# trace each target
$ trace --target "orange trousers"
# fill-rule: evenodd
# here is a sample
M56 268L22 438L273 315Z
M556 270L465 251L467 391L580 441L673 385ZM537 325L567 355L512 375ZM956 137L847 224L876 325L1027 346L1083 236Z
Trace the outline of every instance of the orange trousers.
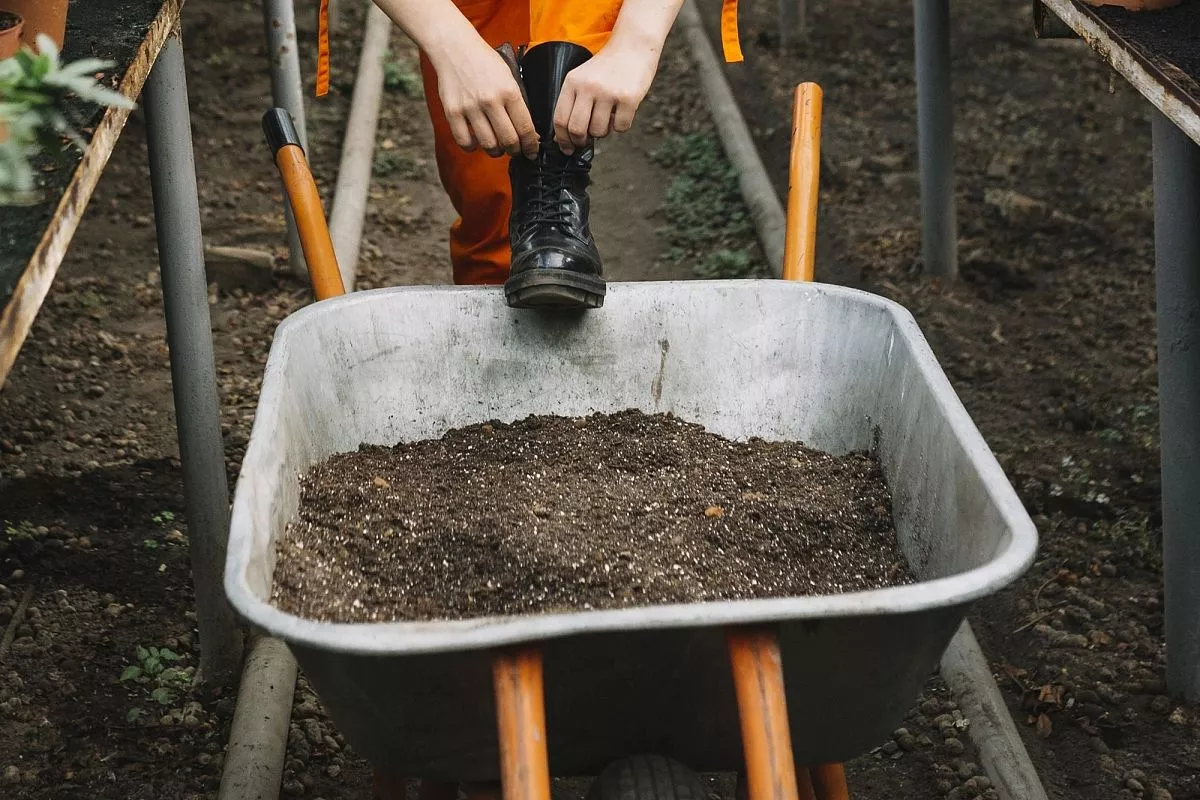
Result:
M502 284L508 275L511 255L508 233L508 220L511 207L511 189L508 174L509 156L492 157L481 151L467 152L459 148L452 137L437 89L437 76L428 59L422 55L421 66L426 98L435 134L436 159L440 178L459 217L450 227L449 246L455 284ZM455 0L456 4L486 42L494 48L506 43L516 47L552 41L567 41L586 47L594 54L609 40L623 0Z

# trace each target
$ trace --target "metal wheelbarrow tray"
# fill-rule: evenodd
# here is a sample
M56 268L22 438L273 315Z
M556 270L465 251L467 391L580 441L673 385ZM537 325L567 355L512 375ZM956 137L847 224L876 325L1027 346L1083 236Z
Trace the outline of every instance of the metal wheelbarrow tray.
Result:
M547 734L551 770L558 775L593 775L614 759L637 752L658 752L703 771L738 770L744 760L724 635L725 625L777 624L795 759L800 765L841 761L865 752L888 736L914 702L972 601L996 592L1028 567L1036 550L1036 530L906 310L871 294L817 284L757 280L612 284L605 309L578 316L553 316L508 310L494 288L415 287L370 291L327 300L299 311L279 325L266 368L258 410L236 493L225 578L229 600L249 622L288 642L341 732L378 769L426 779L495 780L500 771L490 655L498 647L540 641L545 658ZM851 594L687 604L438 622L334 624L300 619L268 604L277 542L298 507L299 476L333 453L439 436L449 429L493 419L513 421L534 413L578 416L629 409L673 413L727 437L800 441L833 453L877 447L889 485L902 548L920 583Z

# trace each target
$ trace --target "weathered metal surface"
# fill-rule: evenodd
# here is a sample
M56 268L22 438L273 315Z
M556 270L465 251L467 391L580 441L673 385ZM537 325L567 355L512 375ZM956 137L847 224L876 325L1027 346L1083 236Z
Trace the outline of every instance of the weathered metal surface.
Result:
M973 601L1005 586L1030 564L1037 533L1004 475L961 405L908 312L880 298L848 289L779 281L612 284L606 309L577 318L508 310L497 290L484 288L409 288L364 292L314 304L281 324L266 368L260 402L235 498L225 585L235 609L256 626L288 642L340 728L354 746L384 771L433 778L492 780L498 769L489 649L538 640L545 653L550 763L558 774L591 774L614 757L645 750L665 753L702 770L735 769L743 756L722 625L774 622L779 628L797 762L842 761L878 743L901 721ZM331 453L434 436L463 424L546 412L573 416L626 409L673 413L730 437L800 440L835 453L877 445L893 497L901 544L921 584L861 593L422 623L336 624L314 622L283 613L268 603L277 541L297 509L300 473Z

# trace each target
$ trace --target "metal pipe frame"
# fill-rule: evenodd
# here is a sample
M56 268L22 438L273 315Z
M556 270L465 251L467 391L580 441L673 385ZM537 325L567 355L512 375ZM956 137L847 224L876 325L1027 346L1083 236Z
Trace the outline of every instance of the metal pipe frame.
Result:
M1200 515L1200 145L1193 141L1156 108L1152 118L1158 329L1158 359L1163 517L1163 549L1168 688L1171 693L1192 702L1200 701L1200 529L1196 528Z
M144 88L149 160L179 446L182 468L201 651L199 672L205 681L225 687L235 684L244 645L238 624L225 596L222 582L229 526L230 507L215 370L199 208L182 45L177 31L167 39Z
M949 279L957 279L957 232L954 187L953 103L951 93L950 34L949 0L914 0L914 26L915 66L918 102L918 143L922 214L922 254L925 271L929 274Z
M291 116L300 138L302 148L308 153L303 85L300 67L293 0L264 0L263 8L269 58L273 103L277 107L285 108ZM295 277L308 280L308 272L294 217L291 209L285 199L284 208L287 230L290 270Z

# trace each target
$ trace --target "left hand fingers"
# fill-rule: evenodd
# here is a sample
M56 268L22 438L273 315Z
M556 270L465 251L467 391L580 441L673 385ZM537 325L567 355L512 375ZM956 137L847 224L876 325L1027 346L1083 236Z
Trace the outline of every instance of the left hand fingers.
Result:
M627 102L623 102L618 104L614 112L614 117L612 126L614 131L620 133L627 132L631 128L637 108L636 104Z
M588 131L593 115L594 101L592 95L581 93L577 93L566 128L570 140L566 143L569 147L563 147L563 151L568 154L573 153L575 148L582 148L588 145L589 140Z
M588 133L594 139L606 137L612 131L613 104L612 100L602 97L597 100L592 108Z

